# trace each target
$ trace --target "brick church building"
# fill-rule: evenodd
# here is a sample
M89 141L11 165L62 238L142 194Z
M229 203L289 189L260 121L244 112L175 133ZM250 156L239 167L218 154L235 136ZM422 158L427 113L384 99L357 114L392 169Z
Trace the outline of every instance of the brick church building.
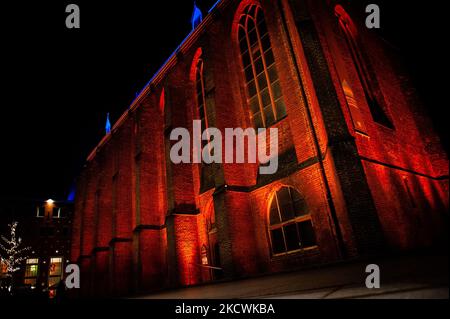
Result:
M194 11L192 31L90 155L78 181L70 259L81 266L81 295L86 296L118 295L232 279L296 269L303 267L372 255L428 248L446 244L449 197L448 159L394 51L371 30L365 26L365 6L354 1L320 0L220 0L203 19L199 11ZM193 120L201 120L203 128L277 128L279 133L279 169L274 175L260 175L257 163L174 164L169 157L171 146L170 133L175 128L182 127L192 131Z

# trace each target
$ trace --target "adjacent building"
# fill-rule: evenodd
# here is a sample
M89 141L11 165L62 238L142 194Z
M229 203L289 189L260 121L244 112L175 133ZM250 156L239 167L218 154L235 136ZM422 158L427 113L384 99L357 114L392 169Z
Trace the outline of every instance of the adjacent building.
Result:
M133 103L93 151L78 179L70 261L81 265L81 295L86 296L119 295L277 272L375 254L438 247L446 244L448 212L448 159L416 94L399 62L401 58L372 30L365 28L365 8L360 1L314 0L220 0L204 18L196 11L193 31L150 81ZM260 175L258 164L215 163L211 164L175 164L170 160L171 133L174 128L187 128L192 134L193 120L201 120L203 128L217 127L223 134L225 128L277 128L279 133L279 170L273 175Z
M54 297L59 283L64 277L64 267L68 264L70 255L73 202L46 200L48 201L30 200L2 201L1 216L1 234L9 238L9 223L18 222L16 236L22 238L23 247L30 247L25 253L26 259L21 268L14 276L14 287L21 290L25 289L35 293L48 293L50 297ZM1 273L2 286L9 286L5 265L3 265Z

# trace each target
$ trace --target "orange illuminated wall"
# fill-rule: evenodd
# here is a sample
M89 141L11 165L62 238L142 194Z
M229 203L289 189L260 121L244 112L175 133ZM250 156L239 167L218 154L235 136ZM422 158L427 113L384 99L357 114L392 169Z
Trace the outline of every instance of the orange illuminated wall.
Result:
M398 59L375 34L363 28L356 3L348 6L338 1L286 0L250 0L240 1L222 0L215 8L217 15L208 15L159 71L90 156L79 179L75 210L71 259L81 265L83 279L82 296L119 295L199 284L221 279L234 279L388 252L439 247L446 242L448 213L448 160L424 110L398 65ZM199 60L203 62L203 96L208 125L224 132L225 128L253 127L237 34L238 22L249 5L259 6L264 14L287 114L273 125L279 132L279 170L275 175L265 176L258 174L258 164L216 164L206 167L199 164L173 164L168 156L174 142L168 139L173 128L184 127L192 133L192 121L200 118L195 76ZM269 231L269 206L275 193L282 187L292 187L301 195L310 215L317 244L314 248L274 254ZM339 25L343 11L350 24L360 52L361 65L368 74L362 77ZM374 120L365 89L374 91L394 127L383 125Z

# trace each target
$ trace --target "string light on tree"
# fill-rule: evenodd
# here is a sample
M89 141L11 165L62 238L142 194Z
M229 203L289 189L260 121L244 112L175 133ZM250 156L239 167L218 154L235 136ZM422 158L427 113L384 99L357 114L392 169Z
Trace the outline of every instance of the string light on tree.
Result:
M22 247L22 239L16 236L16 232L18 224L18 222L13 222L12 224L8 224L10 231L10 239L8 239L4 236L1 236L0 251L1 263L6 266L6 277L11 278L11 282L9 288L10 292L13 286L13 276L15 272L19 271L22 265L23 261L27 259L26 251L30 250L30 247Z

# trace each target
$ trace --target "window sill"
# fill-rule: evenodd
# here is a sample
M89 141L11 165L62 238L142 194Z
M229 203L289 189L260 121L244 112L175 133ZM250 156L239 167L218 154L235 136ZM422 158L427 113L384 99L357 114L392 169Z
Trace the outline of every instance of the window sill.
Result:
M316 244L316 246L314 246L302 249L299 249L283 253L273 254L272 255L272 259L279 259L284 257L288 257L297 255L314 254L319 253L319 248Z

